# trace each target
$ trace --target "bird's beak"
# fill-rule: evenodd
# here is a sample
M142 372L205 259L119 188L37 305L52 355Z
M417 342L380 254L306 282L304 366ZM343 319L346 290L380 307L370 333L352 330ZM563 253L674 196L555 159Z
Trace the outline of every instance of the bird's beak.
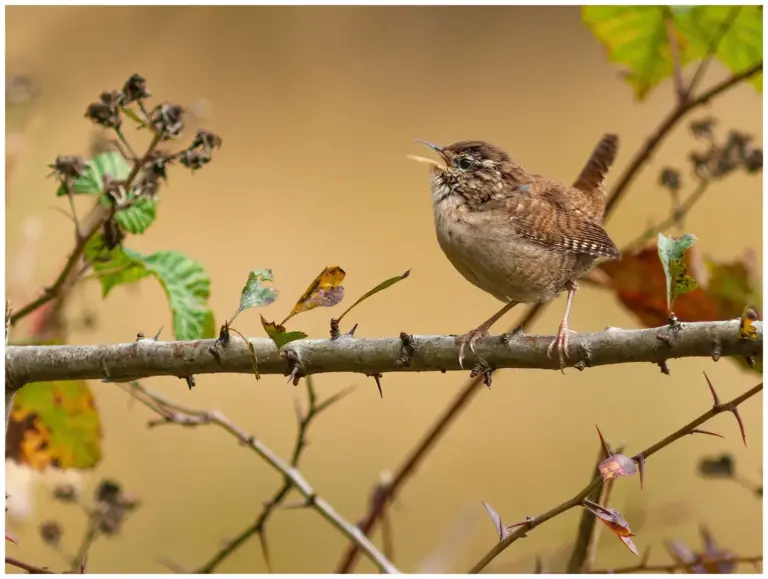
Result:
M446 167L445 160L446 162L446 156L444 150L438 145L419 139L414 140L428 147L439 154L443 162L442 164L432 159L413 155L407 155L408 158L412 160L430 165L435 168L440 169L445 169Z

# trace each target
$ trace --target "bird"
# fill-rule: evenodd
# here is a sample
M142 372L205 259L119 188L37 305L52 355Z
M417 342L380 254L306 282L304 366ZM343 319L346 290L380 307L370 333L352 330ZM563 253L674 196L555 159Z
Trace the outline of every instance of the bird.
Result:
M466 346L482 361L475 351L475 343L480 338L489 335L490 328L513 307L521 303L546 303L567 292L566 308L556 334L547 351L550 359L557 350L561 373L565 367L570 334L576 333L569 328L568 321L579 279L602 261L621 258L621 254L603 226L606 203L605 177L616 157L619 141L616 134L603 134L576 180L570 185L528 171L499 147L484 141L460 141L445 147L415 139L439 155L439 161L409 154L410 159L429 164L434 224L438 244L455 269L468 281L504 303L500 310L476 328L455 338L459 351L459 362L462 369Z

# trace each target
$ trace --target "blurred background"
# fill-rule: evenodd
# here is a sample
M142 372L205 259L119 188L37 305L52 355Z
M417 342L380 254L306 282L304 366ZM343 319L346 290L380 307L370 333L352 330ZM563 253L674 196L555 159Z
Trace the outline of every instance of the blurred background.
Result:
M66 258L74 233L47 167L59 154L89 155L95 127L82 114L101 91L118 89L133 72L145 76L155 99L181 103L192 111L186 137L202 126L224 138L212 164L196 174L172 170L154 227L126 243L142 253L173 248L201 261L212 280L211 304L219 322L233 312L249 270L272 267L281 297L267 309L242 313L236 328L262 337L258 314L281 320L317 273L330 264L345 268L348 300L410 267L411 277L357 308L350 316L364 337L462 333L495 312L498 302L466 282L445 259L434 238L427 169L404 156L425 153L414 137L443 144L477 138L500 145L531 171L572 182L603 132L618 132L622 146L608 187L675 102L669 79L640 104L573 7L235 7L8 7L6 73L20 85L9 102L6 213L6 290L13 303L25 303L54 278ZM483 390L403 489L391 514L395 563L403 570L465 571L498 540L480 502L486 500L510 523L542 512L571 496L590 479L598 448L595 423L614 446L624 441L631 456L706 411L711 402L701 370L706 370L725 401L752 387L758 378L730 361L693 360L670 361L670 377L651 364L604 367L581 372L505 371L494 374L493 390ZM50 499L52 482L65 477L88 492L104 477L117 480L142 502L115 537L98 541L89 555L89 572L166 572L165 559L194 570L255 519L282 479L257 457L218 429L146 428L153 414L113 385L91 382L103 425L104 459L92 472L38 475L8 463L9 527L21 543L7 551L36 564L62 569L61 556L42 542L37 526L51 519L63 524L62 551L74 552L86 527L81 511ZM762 399L761 394L741 408L750 443L745 449L732 416L719 416L707 426L726 438L688 437L648 460L643 493L636 478L618 480L610 503L628 518L639 550L652 547L651 561L667 562L662 541L675 538L700 551L699 526L707 525L721 546L746 556L761 553L761 503L747 488L696 474L701 457L731 453L743 477L760 485L762 462ZM359 389L314 422L301 470L316 490L352 522L364 514L374 484L384 472L395 468L466 381L467 374L386 374L381 399L372 380L354 375L321 375L314 381L321 398L353 384ZM143 384L189 406L219 410L284 457L289 455L295 438L294 398L304 393L278 376L205 376L191 392L178 378L147 379ZM131 342L138 331L170 340L171 317L162 288L150 279L116 290L103 302L97 281L84 281L68 307L70 343ZM741 172L713 185L685 222L703 255L730 260L750 247L762 264L762 178ZM273 568L281 572L330 572L348 543L312 511L286 510L275 514L268 530ZM659 170L666 165L685 167L693 143L685 122L662 144L606 227L620 248L669 213L669 192L658 185ZM563 570L581 512L577 508L541 527L501 555L487 571L530 572L538 555L550 570ZM744 83L692 117L715 116L722 128L749 132L762 147L762 95ZM639 322L607 291L586 287L575 298L570 327L580 331L638 327ZM222 572L266 572L258 540L254 538L216 569ZM616 538L603 531L595 567L625 566L638 562ZM320 308L297 317L294 325L313 336L325 336L333 311ZM565 304L564 295L529 329L530 333L554 334ZM713 61L704 86L726 77L729 71ZM508 314L496 329L507 331L523 309ZM146 143L146 134L128 132L134 143ZM91 199L80 199L79 213L86 214ZM375 569L362 558L357 571Z

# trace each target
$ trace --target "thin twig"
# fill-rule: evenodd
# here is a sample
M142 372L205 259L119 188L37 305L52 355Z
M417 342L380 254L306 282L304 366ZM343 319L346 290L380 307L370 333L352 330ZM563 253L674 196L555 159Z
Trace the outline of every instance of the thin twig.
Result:
M607 201L605 215L605 219L609 218L628 191L629 187L663 141L685 116L705 103L762 71L762 62L740 73L735 74L715 85L695 99L690 99L682 106L678 104L660 123L648 138L643 146L634 156L617 181ZM433 423L426 433L394 472L393 479L387 490L389 499L396 494L463 410L474 398L484 383L480 376L467 382L450 404ZM383 500L371 506L359 525L364 533L368 534L373 530L389 500ZM544 311L546 304L534 304L509 331L519 327L529 327ZM355 545L349 545L338 566L336 572L343 573L349 572L357 557Z
M23 570L31 574L53 574L57 572L55 572L48 569L28 564L17 559L13 557L5 556L5 563L13 566Z
M604 482L601 476L596 476L590 484L569 499L539 516L534 518L532 522L498 542L468 573L479 573L496 557L513 543L543 523L577 506L581 505L585 498L589 496L593 490ZM684 426L636 455L646 461L652 455L678 440L692 433L694 429L719 414L725 412L731 412L746 400L763 390L762 382L727 403L715 405L709 410Z
M267 523L273 514L284 502L293 486L291 479L285 478L281 486L265 504L263 509L255 521L211 557L209 561L199 568L196 573L211 573L228 557L253 536L265 536ZM296 407L298 427L296 439L291 457L291 466L297 467L307 443L306 437L310 423L322 412L351 392L350 388L341 391L318 405L316 395L311 377L307 377L308 410L304 414L297 400ZM263 555L267 563L268 568L271 567L266 541L262 540Z
M690 572L693 567L699 566L705 563L709 565L716 565L719 563L726 563L739 564L746 563L756 565L763 562L763 555L749 556L726 556L717 557L707 557L705 561L689 563L679 562L668 564L663 564L651 565L644 563L632 566L612 569L591 570L590 573L601 574L625 574L645 572L662 573L672 573L676 571L686 571Z
M633 241L626 245L622 252L626 252L641 246L653 238L656 234L661 233L672 227L686 216L703 196L709 188L710 181L700 181L695 190L686 198L684 202L677 207L666 219L650 227L640 235Z
M184 376L214 373L253 373L253 354L259 361L259 374L306 375L312 374L350 372L365 374L426 371L439 372L460 371L457 346L453 336L412 336L412 344L419 354L408 367L397 363L401 349L400 337L385 338L305 339L291 342L278 351L271 339L265 338L231 341L226 348L216 348L216 339L166 342L146 340L117 344L30 346L9 346L6 350L6 374L15 384L70 379L106 379L110 381L128 381L151 376ZM739 333L740 319L727 321L685 323L671 331L669 326L631 330L612 328L602 332L580 334L573 337L569 346L572 354L566 365L579 367L642 362L657 364L672 359L694 357L711 357L717 348L720 356L758 356L762 354L763 322L755 321L757 336L751 340L743 340ZM474 364L478 355L494 368L517 368L560 369L559 362L546 355L552 336L521 335L509 342L500 337L489 337L478 340L475 353L467 356ZM580 352L589 352L588 360L579 360ZM663 344L660 335L668 337Z
M95 510L89 514L89 520L87 529L82 541L76 552L71 564L71 572L74 573L78 572L88 555L90 549L93 544L100 535L99 529L101 517L98 512Z
M223 429L238 439L241 444L249 447L290 482L290 488L296 489L305 499L306 507L316 511L349 540L354 541L379 570L386 573L400 573L397 569L360 531L356 526L345 519L324 499L318 494L295 466L284 461L255 437L231 422L226 416L216 411L211 412L187 407L171 401L161 395L147 389L137 382L130 384L120 384L124 389L155 412L159 409L164 423L194 426L213 424ZM297 463L304 441L294 449L294 459ZM323 408L328 407L328 400L317 406Z

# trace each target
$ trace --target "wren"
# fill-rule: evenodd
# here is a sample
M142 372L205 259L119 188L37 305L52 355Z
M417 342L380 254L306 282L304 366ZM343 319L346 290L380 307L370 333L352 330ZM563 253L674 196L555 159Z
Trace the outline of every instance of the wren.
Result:
M475 343L479 337L487 336L492 325L517 304L547 302L553 300L564 291L568 292L566 308L557 333L548 350L549 358L557 348L561 372L568 356L569 316L578 280L602 260L620 258L620 253L602 225L606 204L604 177L615 159L618 148L618 136L606 133L600 140L575 182L571 186L527 171L500 148L484 141L461 141L445 147L418 140L438 154L441 162L412 156L414 160L429 163L431 170L431 189L435 228L439 245L452 264L470 282L506 304L498 312L478 327L455 338L460 347L459 361L462 368L466 345L475 354Z

